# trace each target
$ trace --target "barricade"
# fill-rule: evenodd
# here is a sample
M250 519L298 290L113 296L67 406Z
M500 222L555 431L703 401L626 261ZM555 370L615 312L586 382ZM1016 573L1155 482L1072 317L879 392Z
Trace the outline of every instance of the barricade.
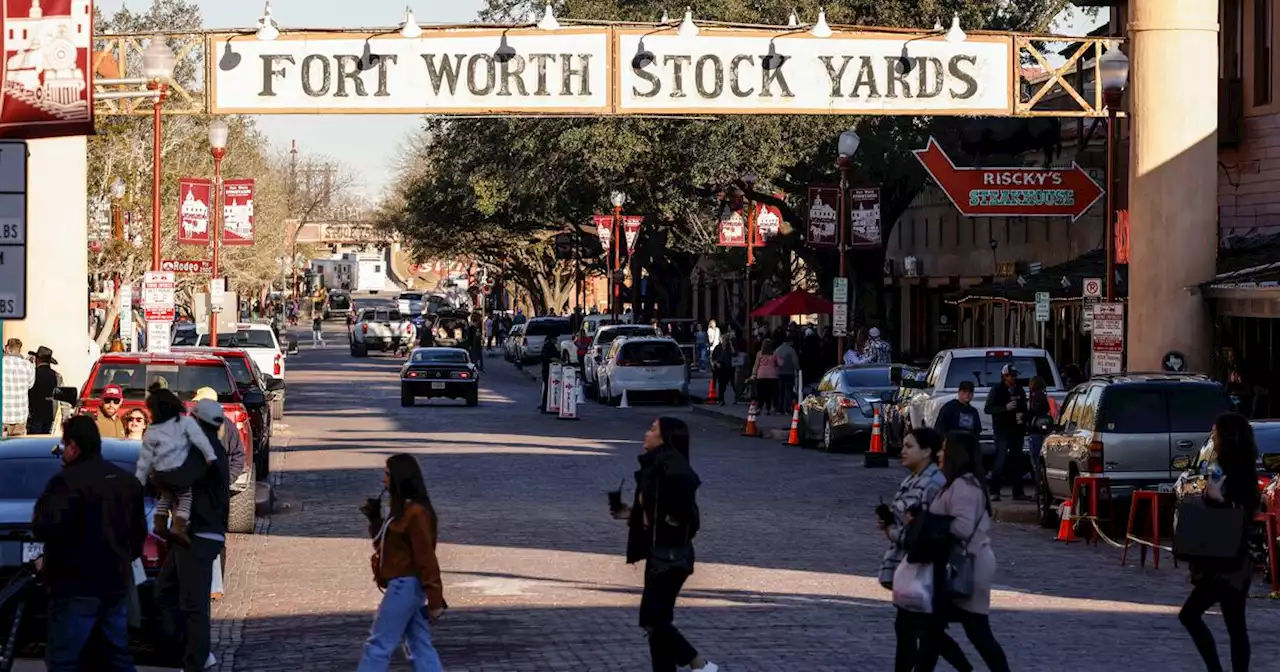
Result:
M562 368L561 377L561 385L562 391L561 402L558 414L558 419L565 420L579 420L576 409L578 398L578 380L576 368L569 366Z
M547 386L547 406L545 410L546 413L559 413L563 391L560 381L562 374L563 366L559 363L552 362L549 366L548 378L545 382Z

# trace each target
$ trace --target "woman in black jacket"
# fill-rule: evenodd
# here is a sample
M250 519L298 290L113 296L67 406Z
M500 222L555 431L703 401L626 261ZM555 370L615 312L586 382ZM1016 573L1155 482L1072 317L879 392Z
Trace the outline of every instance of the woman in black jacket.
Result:
M693 572L694 556L692 541L701 524L695 495L701 481L689 464L689 430L684 422L676 418L659 417L645 434L639 470L635 472L635 496L633 505L616 511L613 517L628 521L627 563L645 562L645 580L640 609L640 626L648 633L653 672L676 672L677 667L688 667L695 671L716 672L719 667L701 656L673 624L675 602L685 581Z
M1251 649L1248 638L1245 614L1248 593L1253 571L1246 538L1242 535L1241 544L1235 558L1226 561L1202 559L1193 559L1190 564L1192 591L1179 613L1179 619L1189 633L1209 672L1223 671L1213 636L1201 617L1215 603L1219 604L1230 639L1232 671L1247 672L1250 668ZM1207 484L1203 495L1206 505L1217 507L1233 507L1241 510L1247 530L1260 506L1256 469L1257 452L1253 431L1249 421L1241 414L1229 412L1218 417L1211 433L1217 458L1208 462L1217 466L1207 476Z

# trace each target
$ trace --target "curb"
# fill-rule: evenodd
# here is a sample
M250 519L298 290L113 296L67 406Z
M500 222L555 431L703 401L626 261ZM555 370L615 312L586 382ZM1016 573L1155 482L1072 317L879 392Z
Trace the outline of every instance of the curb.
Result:
M993 520L1007 523L1033 525L1039 525L1039 517L1035 503L1011 502L1002 501L991 503Z
M740 430L742 426L742 420L705 408L702 401L691 398L691 410L692 414L714 419L727 426ZM762 428L760 438L784 442L789 438L790 428L784 429Z

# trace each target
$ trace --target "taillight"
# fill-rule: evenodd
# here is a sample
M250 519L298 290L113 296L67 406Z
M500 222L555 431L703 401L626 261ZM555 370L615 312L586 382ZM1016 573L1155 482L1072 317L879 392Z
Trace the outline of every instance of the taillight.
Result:
M363 334L367 334L368 330L368 325L363 323L362 328L362 332Z
M837 404L842 408L855 408L859 407L858 402L854 399L846 397L839 397Z
M274 375L278 378L282 372L282 368L283 358L281 354L277 353L274 359Z
M143 547L141 557L142 564L145 568L156 569L160 567L163 561L164 551L163 541L152 534L148 534Z
M470 379L472 375L468 372L464 371L456 371L451 373L452 377L462 379Z
M413 378L417 378L422 377L421 372L417 371L411 371L406 372L406 377Z
M1100 441L1094 441L1089 444L1089 452L1087 464L1087 470L1091 473L1102 473L1104 470L1104 444Z

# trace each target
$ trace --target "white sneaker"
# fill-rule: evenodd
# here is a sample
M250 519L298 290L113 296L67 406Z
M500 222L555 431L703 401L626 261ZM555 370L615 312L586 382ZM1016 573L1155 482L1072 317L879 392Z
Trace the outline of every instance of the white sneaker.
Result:
M204 665L204 669L211 669L215 667L218 662L216 657L211 651L206 660Z
M712 662L707 661L704 667L694 670L691 668L692 672L718 672L719 669L717 665Z

